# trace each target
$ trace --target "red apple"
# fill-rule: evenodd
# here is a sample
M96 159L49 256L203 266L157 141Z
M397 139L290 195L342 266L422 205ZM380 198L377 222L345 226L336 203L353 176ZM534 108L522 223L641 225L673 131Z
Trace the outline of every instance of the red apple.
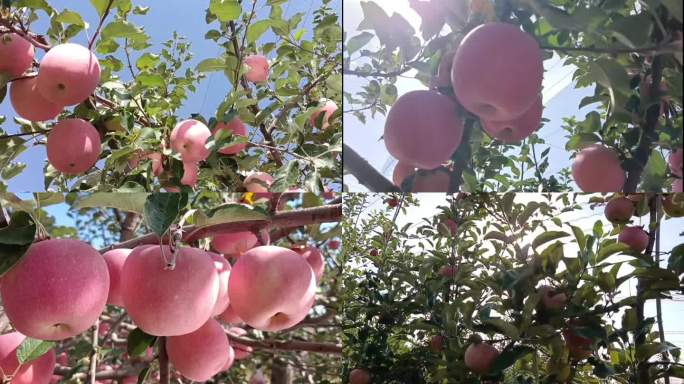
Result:
M180 374L189 379L197 381L206 381L224 369L228 361L234 357L228 338L220 324L215 319L209 319L206 323L196 330L187 334L169 337L165 340L169 360Z
M352 370L349 374L349 384L369 384L370 382L370 374L365 369L359 368L357 368Z
M100 80L100 65L96 56L87 48L77 44L67 43L52 47L45 55L41 61L38 77L38 90L44 98L56 104L65 106L78 104L87 99L95 90Z
M177 256L174 270L166 269L166 263L172 256L169 246L144 245L133 248L124 265L121 282L124 305L133 321L146 333L158 336L173 336L182 335L195 331L205 323L212 316L219 292L219 277L211 258L205 251L193 248L181 248ZM166 260L162 255L163 250Z
M476 343L470 344L466 350L464 360L467 367L475 373L479 375L483 375L487 373L491 367L495 359L498 357L499 353L495 347L485 342Z
M570 356L575 360L581 360L586 358L592 355L592 341L588 339L575 334L570 329L562 330L563 338L565 339L566 345L569 351Z
M442 222L447 228L448 229L451 236L456 236L458 228L458 224L453 220L451 219L447 219L442 221Z
M423 169L433 169L438 167L449 159L461 143L463 131L463 123L458 113L456 104L448 97L434 91L419 90L407 93L398 98L390 110L385 123L384 136L385 144L390 154L406 165Z
M621 166L621 162L616 152L611 149L598 144L594 144L582 149L575 158L572 164L572 175L574 180L583 192L617 192L621 190L625 181L625 173Z
M620 233L618 237L618 242L624 243L628 245L635 252L640 253L644 251L647 247L649 242L649 235L640 227L635 226L631 227L625 227Z
M491 121L511 121L523 114L537 101L541 88L543 73L542 55L536 40L516 25L505 23L494 22L480 25L469 32L463 39L456 51L452 65L451 79L455 95L464 107L484 120Z
M235 312L233 308L229 305L225 311L219 315L219 319L225 323L233 325L239 325L244 323L244 322Z
M238 257L248 250L254 247L259 242L255 234L249 231L242 231L240 232L224 233L215 235L212 241L212 247L218 252L231 257Z
M398 162L393 170L393 174L392 178L394 183L397 187L401 187L401 185L406 177L407 177L415 172L415 168L412 166L402 162Z
M628 222L634 214L634 202L630 199L626 197L618 197L610 200L607 204L604 212L607 219L613 223L618 223L623 224Z
M51 120L57 117L64 108L47 100L37 91L37 79L34 77L20 80L16 80L12 82L9 90L11 103L16 113L21 117L30 121L37 122Z
M223 256L213 252L207 252L211 258L218 273L219 285L218 297L213 311L212 316L217 316L224 312L229 307L228 285L231 269L231 265Z
M22 259L3 276L0 291L6 315L16 330L29 337L44 340L62 340L82 333L95 323L105 307L110 284L107 266L101 255L89 245L80 241L69 239L53 239L32 244Z
M675 151L671 152L668 158L668 164L670 169L673 174L677 176L681 179L682 178L682 174L683 158L684 152L681 147Z
M84 173L94 166L101 152L101 143L99 134L92 124L82 119L67 119L59 122L54 126L48 135L46 147L48 160L53 167L64 174L73 175Z
M446 192L449 190L450 180L450 174L443 168L432 171L419 171L414 179L412 192Z
M442 335L434 335L430 340L429 348L433 353L438 354L442 351L446 338Z
M486 132L493 138L509 144L518 142L528 137L538 129L541 123L543 106L541 97L538 97L536 101L521 115L511 120L499 122L495 121L482 120L482 129Z
M257 329L271 332L289 328L298 323L306 317L315 299L316 279L313 271L305 259L295 252L289 249L275 246L259 246L248 251L240 257L233 267L229 283L229 293L231 306L237 315L249 325Z
M181 184L186 185L190 187L194 187L198 182L199 166L199 162L183 162L183 176L181 179Z
M676 179L674 179L672 183L672 192L679 193L684 192L684 187L683 180L680 178Z
M126 259L132 250L125 248L117 248L104 253L103 257L107 265L110 278L109 292L107 302L109 304L123 307L123 299L121 291L121 276Z
M397 207L399 203L397 199L395 198L391 198L387 200L387 204L389 208L395 208Z
M265 56L261 55L249 55L244 60L244 64L248 66L249 68L245 74L246 80L254 83L258 83L267 82L269 75L269 65L268 60Z
M182 161L190 163L204 161L208 157L210 152L205 146L207 140L211 135L211 131L202 122L191 119L182 121L176 125L172 131L170 138L171 147L175 152L180 154Z
M330 120L333 114L337 111L338 107L334 101L325 99L321 99L317 111L312 114L309 121L312 127L318 127L318 120L321 114L324 114L323 121L320 129L324 130L328 128L330 124Z
M380 254L379 253L377 249L372 249L370 252L370 256L372 257L376 257Z
M542 286L537 290L541 295L541 299L543 304L545 308L555 310L562 310L565 306L567 302L567 295L561 292L559 293L554 293L554 288L547 286Z
M243 182L244 188L249 192L253 192L257 193L262 192L267 192L273 182L273 177L265 172L253 172L247 176Z
M316 277L316 281L320 281L321 278L324 272L325 265L325 261L323 256L321 252L317 248L309 246L310 247L295 247L291 249L301 255L305 259L312 269Z
M336 240L329 240L327 246L328 248L332 250L336 250L339 248L340 244L340 242Z
M220 131L227 131L231 132L233 136L238 136L247 137L247 129L243 122L239 118L235 117L231 121L227 123L223 122L219 122L215 127L213 133L216 137ZM233 155L238 153L242 151L247 145L247 143L240 143L228 146L219 150L219 154L220 153L228 155Z
M8 33L0 36L0 57L4 58L0 62L0 73L4 73L8 74L10 78L20 76L32 66L35 52L34 46L27 40L15 33Z
M47 384L51 381L53 371L56 365L56 359L54 350L52 349L38 358L34 360L27 362L20 366L16 353L19 346L27 337L18 332L12 332L0 336L0 381L5 382L3 379L7 379L7 376L13 375L12 381L5 381L12 384Z
M442 276L446 278L451 279L455 277L457 270L455 266L451 265L445 265L440 268L439 273Z
M229 335L230 343L234 350L235 354L235 360L243 360L249 358L253 352L253 348L239 343L231 340ZM248 333L245 329L237 327L232 327L228 330L233 334L240 336L244 336Z

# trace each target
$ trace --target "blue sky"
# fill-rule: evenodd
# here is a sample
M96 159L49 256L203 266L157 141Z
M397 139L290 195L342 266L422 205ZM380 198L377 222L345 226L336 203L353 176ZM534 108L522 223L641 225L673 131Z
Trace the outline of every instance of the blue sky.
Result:
M149 6L150 10L146 16L131 16L129 20L142 27L151 38L151 52L156 53L161 49L161 43L171 38L174 30L192 42L191 50L194 54L192 67L204 59L219 56L224 50L213 41L204 39L204 34L210 29L205 23L205 11L209 4L208 0L188 2L181 0L161 0L147 1L133 0L134 5ZM198 113L209 118L215 113L217 107L232 87L221 72L213 72L200 83L195 94L191 95L179 112L179 116L188 116L192 113ZM45 146L34 146L19 156L18 161L26 163L27 167L22 174L9 181L9 192L44 191L43 171L46 155ZM88 39L97 27L98 17L94 9L88 1L53 0L48 2L59 11L65 8L78 12L90 26L88 35L83 31L71 42L87 45ZM285 18L300 12L308 14L302 26L308 30L304 38L310 38L313 17L312 13L321 5L321 0L292 0L282 6ZM0 106L0 115L8 116L3 128L10 133L15 133L19 130L12 120L15 115L7 98ZM47 30L48 20L42 12L42 18L32 26L38 34ZM257 19L269 16L270 7L265 6L266 0L259 0ZM274 41L274 35L270 30L261 37L260 42ZM341 14L342 0L332 0L331 7ZM130 80L129 74L122 70L120 74L124 81ZM134 54L132 58L134 63L138 55ZM113 20L113 16L109 15L108 21ZM42 52L37 53L42 56Z
M542 116L550 120L536 133L550 145L549 160L550 166L545 175L547 177L570 165L570 153L565 148L565 131L561 129L562 118L574 116L583 121L585 115L596 108L597 103L578 110L577 106L583 97L593 95L593 88L574 89L571 85L573 68L564 66L557 56L553 58L544 62L545 68L543 98L545 108ZM344 141L390 180L396 160L391 158L380 138L383 133L385 116L378 115L372 120L368 114L365 126L349 113L344 115ZM420 18L408 5L408 0L375 0L390 15L394 12L400 13L419 32ZM356 30L363 17L359 0L344 0L344 28L349 37L359 34ZM418 81L410 78L411 71L397 81L398 95L418 89L427 89ZM366 81L355 76L344 76L345 92L357 92ZM367 191L365 187L359 184L355 177L345 177L345 184L349 187L349 191ZM538 153L546 147L541 145ZM359 57L358 51L353 57ZM345 110L352 108L348 106Z

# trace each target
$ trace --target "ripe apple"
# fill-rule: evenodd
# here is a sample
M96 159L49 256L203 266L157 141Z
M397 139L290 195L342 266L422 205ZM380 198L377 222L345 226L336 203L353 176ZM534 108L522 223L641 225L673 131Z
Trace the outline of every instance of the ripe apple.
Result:
M631 227L624 227L618 236L618 242L624 243L628 245L635 252L640 253L644 251L647 247L649 242L649 235L641 227L633 226Z
M464 360L467 367L475 373L479 375L483 375L487 373L496 358L498 357L499 353L495 347L485 342L471 343L466 350Z
M320 128L321 130L325 130L329 127L331 118L333 114L337 111L338 107L334 101L326 99L320 99L317 111L312 114L309 121L311 126L319 128L318 121L321 114L324 114L322 125Z
M231 132L233 136L238 136L247 137L247 129L243 122L237 117L234 117L231 121L227 123L223 122L219 122L215 127L212 134L216 137L220 131L227 131ZM247 143L240 143L228 146L219 150L219 154L220 153L228 155L233 155L238 153L242 151L247 145Z
M379 251L376 249L371 249L370 253L369 251L371 257L377 257L379 255Z
M259 242L255 234L249 231L243 231L239 232L235 232L219 234L215 235L212 241L212 247L218 252L231 257L238 257L248 250L254 247Z
M494 22L480 25L469 32L463 39L456 51L452 65L451 79L455 95L463 106L469 111L488 121L511 121L525 113L538 100L543 74L542 55L536 40L513 24Z
M229 302L228 289L228 285L231 269L231 265L222 255L212 252L207 252L211 258L218 273L219 285L218 297L213 311L212 316L217 316L224 312L228 308Z
M8 74L10 78L22 76L21 75L32 66L35 53L34 46L27 40L15 33L0 34L0 57L7 58L0 61L0 73L4 73Z
M604 212L606 217L610 222L623 224L628 222L634 214L634 202L630 199L626 197L618 197L610 200L607 204Z
M384 130L384 137L385 145L390 154L406 165L423 169L433 169L438 167L449 159L461 143L463 131L463 123L457 111L457 106L450 98L435 91L420 90L409 92L398 98L388 113Z
M261 246L249 250L240 257L233 267L229 283L229 293L231 306L239 317L252 327L260 330L272 332L292 327L306 317L315 299L316 279L313 271L304 258L290 249L274 246Z
M178 253L174 270L166 269L165 260L162 254L162 249L167 260L170 260L172 254L169 246L143 245L134 248L125 262L121 279L122 293L124 305L133 321L146 333L158 336L173 336L182 335L195 331L205 323L212 315L219 294L219 277L211 257L203 250L192 248L181 248Z
M389 208L395 208L397 207L399 203L397 199L395 198L391 198L387 200L387 204Z
M442 351L446 338L442 335L434 335L430 340L429 347L432 352L436 354L438 354Z
M457 270L455 266L451 265L445 265L440 268L439 273L442 276L446 278L451 279L455 277Z
M44 98L56 104L66 106L79 104L90 96L95 90L100 80L101 71L98 59L89 49L77 44L67 43L52 47L45 55L40 63L40 68L38 76L38 90Z
M676 179L674 179L672 183L672 192L679 193L684 192L684 187L683 180L680 178Z
M197 381L205 381L220 372L226 365L229 359L235 355L231 352L232 348L229 343L228 338L220 324L215 319L209 319L206 323L191 333L169 337L165 340L169 360L180 374L189 379Z
M458 225L454 220L450 219L446 219L441 222L447 227L451 236L456 236L458 228Z
M199 162L183 162L183 175L180 181L182 184L190 187L194 187L197 184L199 171Z
M105 307L110 284L107 266L101 255L87 243L70 239L54 239L37 242L31 245L24 256L3 276L0 291L6 315L16 330L29 337L44 340L62 340L82 333L95 323Z
M566 345L569 351L570 356L575 360L581 360L591 356L592 352L592 344L593 344L591 340L580 336L574 333L570 329L566 329L562 331L563 338L565 339Z
M518 142L528 137L538 129L541 123L542 113L543 108L541 95L523 114L511 120L498 122L494 121L482 120L482 129L486 132L493 138L509 144Z
M329 240L327 246L330 250L336 250L339 248L340 244L341 243L337 240Z
M446 192L449 190L450 180L450 175L444 168L440 168L433 171L419 171L414 179L412 192Z
M51 120L58 116L64 108L47 100L37 91L37 79L34 77L20 80L16 80L12 82L9 90L11 103L16 113L21 117L30 121L37 122Z
M541 295L541 299L543 304L545 308L555 310L562 310L565 306L568 299L566 294L561 292L554 294L554 288L547 286L542 286L538 288L538 291Z
M666 213L671 217L684 217L684 194L668 194L663 197L663 208Z
M273 177L265 172L253 172L247 176L243 182L245 189L249 192L253 192L257 193L262 192L267 192L273 182Z
M71 175L77 175L85 172L94 166L101 152L101 142L99 134L92 124L82 119L65 119L57 123L52 129L48 135L47 142L47 154L48 160L53 167L64 174Z
M175 152L179 153L183 162L198 162L206 160L210 152L205 146L207 139L211 136L211 132L208 127L201 122L193 119L188 119L177 124L172 131L170 138L171 147Z
M682 174L683 158L684 152L681 147L675 151L671 152L668 158L668 164L670 169L672 173L682 179Z
M16 353L19 346L27 337L18 332L12 332L0 336L0 381L4 382L7 376L13 375L12 380L6 382L13 384L48 384L52 378L52 374L56 364L56 358L54 349L51 349L46 353L34 360L27 362L20 366Z
M393 170L393 174L392 178L394 183L397 187L401 187L401 185L405 178L414 173L415 173L415 168L408 164L402 162L398 162Z
M249 55L244 60L244 64L248 66L249 68L245 75L246 80L254 83L258 83L267 82L269 75L269 65L268 60L265 56L261 55Z
M110 278L109 295L108 293L107 303L115 306L123 307L123 299L121 291L121 276L124 264L128 256L132 250L125 248L118 248L106 252L102 255L107 265Z
M231 340L229 335L229 340L230 344L233 348L235 353L235 360L241 360L246 359L250 357L253 351L253 348L239 343ZM229 330L231 333L240 336L244 336L248 333L245 329L237 327L231 327Z
M232 306L229 305L224 312L219 315L218 318L225 323L233 325L239 325L244 323L244 322L235 312Z
M163 172L164 171L163 166L163 157L162 153L158 152L152 152L147 155L147 158L151 160L152 164L152 171L155 176L160 176Z
M598 144L593 144L581 150L575 158L572 164L572 175L574 180L583 192L617 192L621 190L625 181L625 173L621 166L621 162L616 151Z
M364 369L360 368L356 368L351 371L349 375L349 384L369 384L370 382L370 376L369 372Z
M323 256L319 249L315 247L310 246L308 247L296 247L290 248L294 251L301 255L305 259L312 269L316 277L316 281L320 281L325 269L325 261Z

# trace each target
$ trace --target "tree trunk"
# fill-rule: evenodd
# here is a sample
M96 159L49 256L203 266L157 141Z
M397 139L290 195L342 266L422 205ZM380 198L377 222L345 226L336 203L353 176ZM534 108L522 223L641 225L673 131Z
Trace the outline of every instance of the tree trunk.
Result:
M292 375L291 370L287 363L277 358L273 360L271 368L271 384L292 384Z

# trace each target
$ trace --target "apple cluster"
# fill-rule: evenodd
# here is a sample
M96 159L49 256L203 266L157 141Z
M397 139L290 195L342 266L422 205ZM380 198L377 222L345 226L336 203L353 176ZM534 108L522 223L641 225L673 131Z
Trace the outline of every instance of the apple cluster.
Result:
M100 80L100 65L96 56L89 50L81 45L69 43L54 46L46 53L40 62L38 74L22 76L33 67L35 52L34 46L21 36L15 33L0 35L0 57L7 58L0 63L0 75L13 79L9 91L11 104L19 116L30 121L37 122L55 119L66 106L73 106L86 100L94 91ZM101 141L97 131L90 123L80 119L65 119L55 125L48 136L47 143L48 160L55 169L66 174L73 175L83 173L94 165L101 152Z
M58 341L79 335L95 324L107 304L124 308L134 323L147 334L166 337L166 347L169 359L178 373L192 380L203 381L231 367L235 359L244 359L250 356L252 349L230 339L229 334L239 337L247 334L243 324L258 330L273 332L289 328L302 321L314 304L317 286L325 267L324 259L319 249L303 245L290 248L258 244L257 239L250 231L216 235L212 241L213 249L224 254L188 247L181 247L174 252L166 245L141 245L131 249L114 249L101 254L86 243L71 239L51 239L32 244L22 259L1 278L0 292L6 313L16 332L0 336L0 367L5 376L11 375L14 383L48 384L57 361L54 350L20 367L15 350L27 336L35 339ZM228 335L218 320L227 324ZM100 333L108 331L104 322Z
M398 187L409 175L414 175L414 192L440 192L449 190L449 175L443 166L461 144L464 130L462 107L479 118L482 129L490 136L505 143L515 143L531 135L540 125L543 107L540 94L543 75L543 62L541 52L535 39L515 25L497 22L489 22L476 27L465 36L455 51L442 56L433 89L409 92L399 97L388 114L385 125L384 136L386 148L399 162L394 170L393 181ZM430 171L416 174L416 169Z

